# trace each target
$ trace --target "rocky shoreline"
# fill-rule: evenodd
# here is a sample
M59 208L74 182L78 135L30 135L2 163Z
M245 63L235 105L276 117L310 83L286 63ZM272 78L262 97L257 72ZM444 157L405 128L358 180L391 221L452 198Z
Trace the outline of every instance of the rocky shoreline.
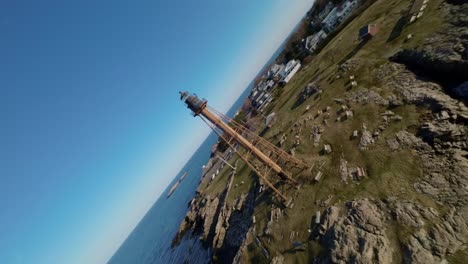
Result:
M249 229L252 223L252 217L256 195L258 191L257 183L249 190L247 194L241 196L232 203L228 203L226 198L232 187L232 181L234 177L234 173L232 173L226 187L219 195L213 196L202 196L198 191L195 197L190 203L189 210L181 225L177 234L172 243L173 246L177 245L187 232L191 232L190 236L198 236L206 247L210 247L213 251L213 259L224 263L228 263L232 262L240 247L244 241L245 236Z

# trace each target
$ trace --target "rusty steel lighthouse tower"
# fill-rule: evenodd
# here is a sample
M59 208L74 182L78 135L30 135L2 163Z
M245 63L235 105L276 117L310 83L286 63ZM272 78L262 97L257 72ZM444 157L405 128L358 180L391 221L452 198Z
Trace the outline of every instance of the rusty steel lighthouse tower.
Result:
M199 98L197 95L186 92L180 92L180 98L187 106L192 111L194 116L198 116L222 139L227 143L229 147L235 151L239 156L263 181L270 188L281 198L287 202L287 197L281 193L267 177L271 172L279 176L281 180L290 183L297 184L297 181L292 178L292 174L285 169L287 166L295 168L307 168L305 163L289 154L237 122L212 108L207 105L207 100ZM247 151L243 154L239 153L232 143L235 142L243 147ZM252 158L260 161L263 167L253 164Z

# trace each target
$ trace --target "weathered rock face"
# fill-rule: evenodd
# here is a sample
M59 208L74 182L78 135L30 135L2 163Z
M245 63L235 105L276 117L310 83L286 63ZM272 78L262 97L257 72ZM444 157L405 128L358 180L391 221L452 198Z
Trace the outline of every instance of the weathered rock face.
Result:
M456 206L468 206L468 160L466 159L467 151L463 149L453 148L448 148L443 151L436 152L431 146L420 138L405 131L401 131L397 133L396 138L402 148L416 150L420 156L421 162L423 169L423 175L422 179L414 184L414 188L420 192L431 196L440 202ZM454 147L459 144L453 144Z
M313 141L314 146L318 146L320 141L321 135L324 131L323 127L322 127L318 125L313 125L311 131L311 138Z
M239 210L232 211L229 221L229 227L226 231L225 237L222 246L216 254L219 256L219 260L223 263L231 263L240 249L252 224L252 217L255 207L255 199L258 192L257 186L253 186L243 200L242 205Z
M392 150L395 151L393 150L398 150L400 146L399 145L398 141L395 139L388 139L387 142L388 147Z
M357 57L353 57L340 65L339 67L339 71L343 74L345 74L351 71L353 71L360 67L359 66L364 64L365 62L365 60L361 58Z
M368 131L366 126L364 123L362 127L361 137L359 145L359 149L362 150L363 150L367 149L369 145L374 143L374 140L370 131Z
M393 211L395 215L396 220L400 223L410 227L419 228L425 226L426 222L424 220L432 221L438 217L438 213L435 209L431 208L426 208L418 204L406 201L395 201L395 207Z
M394 68L396 74L384 84L386 90L394 91L396 93L395 98L409 104L413 104L426 106L436 112L444 110L451 114L458 121L468 120L468 114L467 107L462 103L446 94L441 86L435 83L419 80L416 75L408 70L402 65L395 65L392 64L384 66Z
M361 104L374 103L378 104L379 105L385 106L389 105L389 100L386 99L380 96L380 94L372 90L365 89L361 89L361 90L355 92L351 95L350 100L353 102Z
M414 135L404 131L397 133L395 139L389 140L389 145L393 148L399 148L415 150L419 154L423 171L422 179L414 184L414 188L419 192L429 195L439 202L456 207L458 211L463 211L468 204L468 144L468 108L457 99L466 99L464 91L468 77L468 4L455 5L443 3L440 10L449 24L444 30L433 34L425 40L423 44L416 48L399 52L391 60L406 64L400 65L392 63L381 67L377 72L392 73L383 83L384 89L394 92L394 99L402 102L424 106L432 110L432 119L423 124ZM442 75L459 83L458 87L455 85L449 87L454 89L448 91L452 96L447 95L447 87L443 88L439 85L417 77L414 72L421 74L440 82L447 81L440 79ZM412 72L406 69L405 65L416 71Z
M189 210L184 220L181 224L178 232L176 236L173 241L173 245L177 244L183 236L188 230L193 230L197 232L201 233L201 239L206 241L210 233L214 218L218 209L219 205L219 197L214 197L207 196L204 198L196 197L191 201Z
M431 77L444 81L452 81L457 80L461 83L467 80L468 64L468 4L459 5L443 4L440 10L451 26L445 28L442 32L437 33L426 39L424 43L417 48L403 50L394 55L391 60L396 62L403 63L412 69ZM456 86L448 87L452 93L467 99L466 94L454 90ZM445 80L445 78L450 78L450 80Z
M232 211L232 207L224 205L221 209L221 211L219 215L218 220L215 224L215 231L213 241L213 248L218 249L222 247L222 242L223 244L226 234L227 229L228 230L229 226L229 222Z
M254 210L255 198L258 191L258 183L252 186L247 194L243 194L232 202L232 204L228 203L226 198L231 188L234 177L235 176L231 175L229 182L224 191L220 194L213 197L209 195L203 197L199 194L191 201L188 213L182 223L176 236L173 240L173 245L177 245L187 231L191 231L191 235L199 235L204 244L212 248L216 258L223 263L231 263L242 245L252 223L252 215Z
M420 129L418 135L425 141L432 145L437 150L442 152L448 148L467 149L468 143L468 131L466 126L452 123L448 121L443 121L439 122L429 122L424 124Z
M423 171L422 179L414 184L414 188L419 192L426 194L432 197L442 205L449 206L449 212L442 215L433 208L426 208L413 202L395 202L393 212L398 223L414 229L407 242L403 244L403 262L408 263L437 263L446 262L446 257L458 251L465 251L468 238L468 224L466 220L468 216L468 176L467 143L466 116L468 112L463 105L455 104L452 99L435 89L431 93L441 93L431 99L444 110L436 113L433 120L422 125L417 136L404 131L397 132L396 138L401 148L414 150L419 154Z
M327 208L324 214L323 219L321 222L320 229L320 231L319 231L321 235L325 234L335 223L338 219L340 214L340 208L336 206L332 206L328 208Z
M385 220L383 215L375 203L367 199L347 202L345 210L340 210L336 207L331 207L326 210L321 222L321 228L323 235L320 240L323 245L325 245L328 251L328 256L318 259L318 263L392 263L392 250L388 239L385 233ZM343 216L338 216L338 211L343 211Z
M339 168L341 179L343 182L347 182L348 176L349 174L347 164L348 163L345 159L341 158L340 161L340 168Z
M463 250L468 240L468 224L466 221L466 216L461 213L454 208L450 209L448 213L441 217L435 208L427 208L417 203L406 201L395 201L393 204L393 212L398 223L415 229L408 239L408 242L403 245L403 259L405 263L440 263L444 262L447 255L452 254L459 250Z
M218 208L219 203L219 199L218 197L210 198L212 197L207 197L207 201L204 207L200 208L200 213L203 217L203 232L201 238L205 241L208 237L216 212Z

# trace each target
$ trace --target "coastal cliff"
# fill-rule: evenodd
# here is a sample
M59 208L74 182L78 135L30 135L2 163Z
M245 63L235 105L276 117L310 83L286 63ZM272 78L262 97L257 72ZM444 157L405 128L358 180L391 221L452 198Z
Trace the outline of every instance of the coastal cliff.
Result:
M223 263L230 263L233 259L242 243L252 223L252 217L256 195L258 192L258 184L254 184L245 195L243 194L232 202L228 202L226 198L230 191L235 174L231 174L229 181L226 187L220 194L213 197L209 195L203 196L198 193L190 203L189 211L181 225L177 234L173 241L173 246L178 244L186 232L191 232L194 237L198 235L205 245L213 249L215 259L219 260Z

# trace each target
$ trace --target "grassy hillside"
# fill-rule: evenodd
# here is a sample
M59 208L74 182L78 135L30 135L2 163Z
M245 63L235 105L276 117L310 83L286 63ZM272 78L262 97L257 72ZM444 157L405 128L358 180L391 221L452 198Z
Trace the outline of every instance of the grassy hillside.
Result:
M353 131L361 129L363 123L367 124L368 130L373 131L382 124L382 113L389 109L372 101L366 104L353 102L347 103L347 107L353 111L354 116L348 120L336 121L337 117L343 115L340 111L341 104L335 101L361 91L365 93L372 91L385 98L388 94L382 86L383 79L391 77L391 72L384 76L379 75L379 67L388 63L388 57L402 48L416 46L431 32L435 31L442 26L441 17L437 10L440 0L431 0L424 15L414 23L401 29L402 17L406 15L413 1L405 0L378 0L371 5L347 25L307 64L303 66L290 82L275 93L275 99L269 108L269 112L275 112L278 118L274 127L263 136L274 143L278 142L282 134L286 132L287 140L283 148L288 151L292 146L294 138L292 131L293 124L299 121L306 120L301 133L301 143L296 150L296 156L312 165L315 164L312 175L318 172L318 166L324 174L320 182L314 183L310 175L295 175L304 183L299 190L285 186L280 189L293 199L294 207L284 210L284 216L270 228L274 231L269 235L263 234L269 219L273 202L269 199L258 199L254 215L256 220L255 229L259 239L268 252L281 252L285 257L286 263L304 263L314 256L322 253L321 245L308 239L315 229L314 220L316 211L324 211L321 202L328 200L326 205L363 197L384 198L390 195L417 201L421 204L435 208L442 207L426 196L418 193L412 187L414 182L421 177L422 170L418 156L410 150L390 151L386 141L403 129L410 130L419 124L428 110L411 105L403 105L390 109L397 115L402 117L401 121L392 121L368 151L358 149L359 139L351 138ZM228 204L245 192L256 182L250 169L239 160L238 170L228 200ZM340 175L340 161L343 157L348 163L347 167L364 167L368 176L359 181L342 182ZM225 187L229 172L226 166L218 177L210 184L204 183L200 189L203 194L219 194ZM248 251L243 260L256 263L269 263L254 238L249 238ZM295 103L302 89L310 82L318 83L323 92L320 96L312 96L296 108ZM379 33L363 45L357 38L358 29L369 23L377 23L380 27ZM324 130L319 145L315 147L310 139L310 130L313 125L323 126ZM395 223L392 243L396 244L405 239L407 232ZM304 242L306 246L304 251L294 251L290 240L291 232L296 232L293 240ZM319 110L324 110L327 106L331 108L328 123L324 124L324 114L317 115ZM327 155L320 154L324 144L331 144L333 152ZM357 87L351 87L348 80L352 74L358 83ZM344 73L338 68L344 63L351 68ZM413 34L413 38L408 41L404 40L408 34ZM235 157L229 162L233 163L239 158ZM310 110L305 110L309 104Z

